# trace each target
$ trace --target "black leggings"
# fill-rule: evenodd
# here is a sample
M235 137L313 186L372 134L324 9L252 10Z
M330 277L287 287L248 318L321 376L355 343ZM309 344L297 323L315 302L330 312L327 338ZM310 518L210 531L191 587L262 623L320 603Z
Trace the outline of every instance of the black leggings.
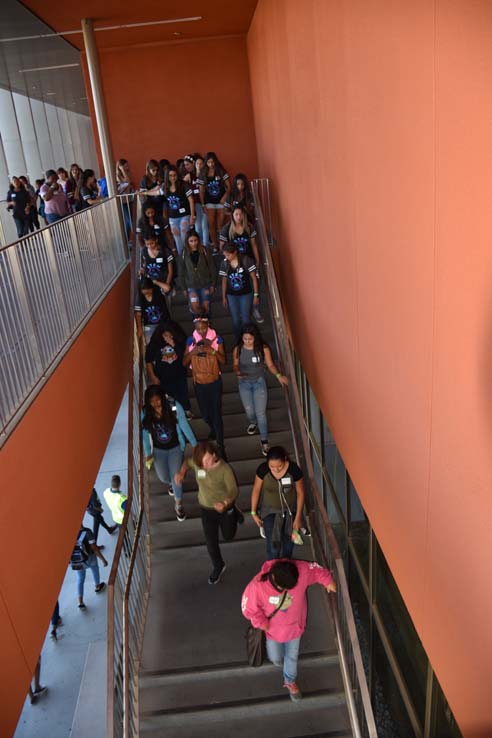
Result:
M224 564L219 545L219 526L225 541L229 541L233 539L236 533L237 527L237 517L234 505L222 514L213 509L201 508L201 515L203 528L208 552L215 569L221 569Z

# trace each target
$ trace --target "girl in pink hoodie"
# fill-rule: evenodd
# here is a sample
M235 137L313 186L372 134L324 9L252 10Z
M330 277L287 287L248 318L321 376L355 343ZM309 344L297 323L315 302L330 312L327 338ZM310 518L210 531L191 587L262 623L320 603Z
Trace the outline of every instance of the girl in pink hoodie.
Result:
M336 592L336 584L331 573L314 562L298 561L280 559L265 562L260 571L247 586L242 597L242 611L244 616L251 621L253 626L265 630L268 659L276 665L283 666L284 685L288 690L292 701L300 700L302 695L296 683L298 654L300 639L306 627L307 607L306 590L309 585L318 583L324 586L328 592ZM270 618L279 605L279 610Z

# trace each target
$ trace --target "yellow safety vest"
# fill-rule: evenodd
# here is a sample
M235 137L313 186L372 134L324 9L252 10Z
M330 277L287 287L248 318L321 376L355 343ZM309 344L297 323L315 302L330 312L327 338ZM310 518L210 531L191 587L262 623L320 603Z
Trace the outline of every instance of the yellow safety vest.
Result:
M117 491L113 491L111 488L107 488L103 493L104 498L110 509L112 515L113 521L117 524L121 525L124 517L123 503L127 500L127 496Z

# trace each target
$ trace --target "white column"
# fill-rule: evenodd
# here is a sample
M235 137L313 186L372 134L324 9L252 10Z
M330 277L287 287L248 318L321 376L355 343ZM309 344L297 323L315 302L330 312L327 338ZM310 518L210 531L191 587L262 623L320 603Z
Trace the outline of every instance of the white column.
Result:
M19 176L27 171L26 163L23 152L12 96L10 91L0 88L0 128L5 157L8 169L9 177L14 175Z
M30 99L32 114L43 170L52 169L56 169L56 163L52 146L43 102L36 99Z
M37 138L32 116L29 98L25 94L20 94L13 92L12 97L16 114L21 143L26 164L26 173L32 185L36 179L43 177L45 168L42 163L39 151Z
M65 155L60 127L56 107L50 103L45 103L45 111L49 129L54 158L54 164L53 168L56 169L60 167L69 168L71 161L67 161Z

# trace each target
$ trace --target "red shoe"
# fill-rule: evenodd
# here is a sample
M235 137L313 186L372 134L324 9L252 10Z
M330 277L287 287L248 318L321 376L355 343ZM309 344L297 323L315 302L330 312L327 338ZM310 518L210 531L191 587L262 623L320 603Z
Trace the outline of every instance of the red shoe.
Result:
M285 682L283 686L288 689L290 698L293 702L297 702L302 700L302 694L299 689L295 682Z

